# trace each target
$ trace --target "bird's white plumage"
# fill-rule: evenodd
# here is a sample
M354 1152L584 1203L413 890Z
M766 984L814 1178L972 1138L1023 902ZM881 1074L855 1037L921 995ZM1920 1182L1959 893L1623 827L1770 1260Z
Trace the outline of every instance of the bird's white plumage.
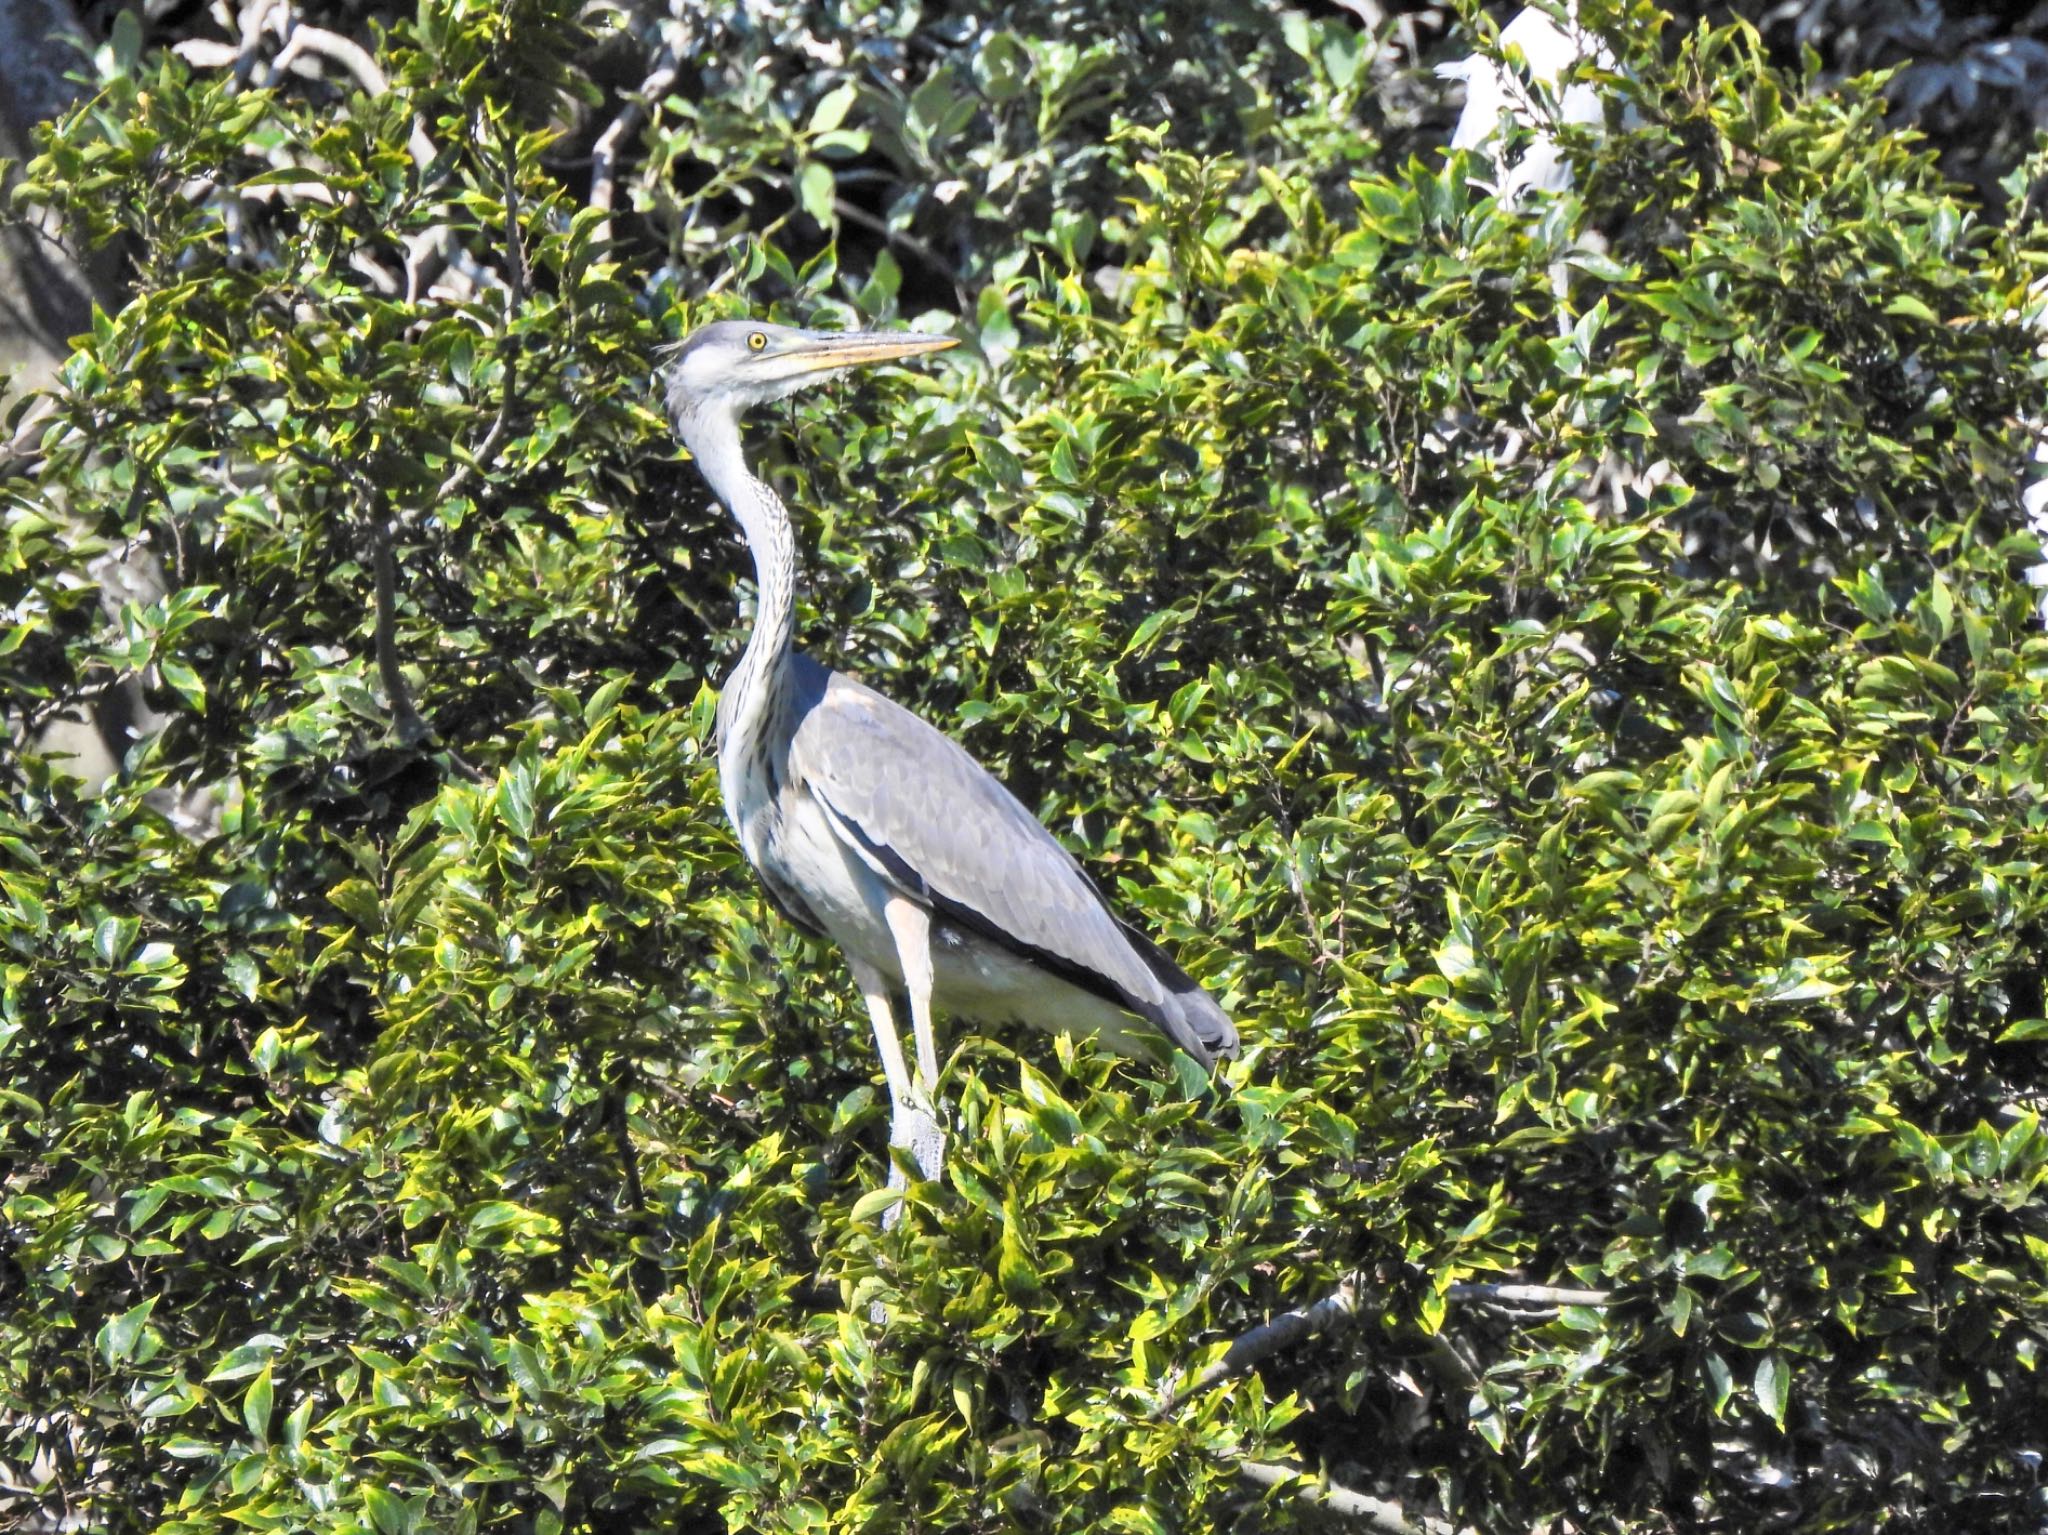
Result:
M1496 147L1505 125L1520 121L1534 130L1517 163L1501 168L1495 191L1504 203L1515 203L1530 190L1558 192L1571 186L1571 170L1523 80L1504 61L1478 54L1438 67L1439 76L1464 80L1467 99L1450 141L1451 148L1474 150ZM1504 54L1520 54L1530 82L1555 93L1565 74L1584 60L1595 60L1604 68L1614 68L1612 54L1596 39L1578 27L1574 11L1568 10L1565 23L1538 6L1526 6L1501 30L1497 43ZM1558 118L1569 124L1598 127L1604 115L1599 91L1590 83L1574 82L1555 95Z

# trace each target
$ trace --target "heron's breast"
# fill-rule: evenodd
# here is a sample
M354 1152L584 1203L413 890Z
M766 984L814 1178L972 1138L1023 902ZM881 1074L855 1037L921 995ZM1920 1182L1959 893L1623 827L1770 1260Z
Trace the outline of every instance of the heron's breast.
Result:
M883 912L889 893L881 880L857 857L849 854L822 808L799 788L789 788L776 797L774 813L759 817L756 830L742 829L742 841L750 860L768 878L794 892L833 942L892 977L899 973L895 950Z

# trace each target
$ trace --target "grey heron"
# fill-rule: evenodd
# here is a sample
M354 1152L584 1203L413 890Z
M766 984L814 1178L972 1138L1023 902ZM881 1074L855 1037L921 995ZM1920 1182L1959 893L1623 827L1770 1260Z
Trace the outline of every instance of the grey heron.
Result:
M1162 1038L1207 1066L1237 1050L1237 1032L1220 1006L1140 932L1118 917L1076 861L1026 809L955 741L870 688L797 652L793 645L798 557L791 517L780 498L746 466L739 429L744 412L844 370L944 350L952 339L900 332L822 333L760 322L726 321L703 325L681 344L667 373L667 402L675 427L711 488L736 520L753 557L758 597L752 633L716 707L717 758L724 808L771 901L797 926L842 949L869 1012L892 1103L891 1147L907 1150L924 1178L939 1175L945 1142L933 1095L937 1071L934 1011L983 1025L1022 1021L1045 1029L1094 1034L1124 1054L1154 1055ZM891 998L899 990L907 999L916 1063L906 1059ZM890 1184L903 1186L903 1162L892 1154Z

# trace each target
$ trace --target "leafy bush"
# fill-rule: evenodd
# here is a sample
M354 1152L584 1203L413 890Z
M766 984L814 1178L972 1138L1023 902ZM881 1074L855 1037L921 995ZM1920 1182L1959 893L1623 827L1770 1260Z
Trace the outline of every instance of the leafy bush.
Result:
M1643 127L1573 148L1582 191L1520 217L1473 190L1474 162L1406 158L1356 124L1374 59L1348 26L1240 11L1149 41L1146 16L1014 7L994 30L925 28L912 63L890 12L804 37L698 16L670 35L685 83L748 48L771 58L756 97L675 87L619 180L647 206L611 231L565 156L590 40L568 6L425 7L379 41L385 92L110 50L101 94L49 133L24 195L131 253L135 298L78 340L30 479L7 484L0 669L23 729L135 672L172 719L97 799L32 750L9 748L0 818L6 1251L0 1425L12 1517L114 1530L1207 1529L1320 1520L1364 1504L1250 1466L1305 1465L1427 1518L1486 1528L2034 1528L2048 1255L2042 1135L2048 644L2032 621L2018 483L2045 378L2025 295L2048 255L2037 227L1987 227L1859 83L1825 94L1771 73L1743 27L1664 36L1647 8L1604 16ZM960 284L958 364L844 386L755 425L755 449L807 520L810 646L945 723L1040 810L1238 1017L1249 1051L1214 1085L1036 1038L951 1037L952 1164L880 1231L886 1100L843 967L767 914L722 823L707 749L711 688L737 648L735 546L651 404L655 347L717 313L890 322ZM164 562L168 595L104 622L86 562L135 541ZM1324 1330L1238 1369L1258 1324L1336 1295ZM147 796L217 785L218 828L181 837ZM833 243L842 202L896 229L894 243ZM873 155L930 204L869 206ZM893 255L908 235L946 268L933 294Z

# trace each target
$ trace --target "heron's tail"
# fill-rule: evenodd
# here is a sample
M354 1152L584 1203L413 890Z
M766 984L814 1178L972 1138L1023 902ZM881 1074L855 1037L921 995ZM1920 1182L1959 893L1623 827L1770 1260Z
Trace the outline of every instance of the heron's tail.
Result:
M1204 1065L1213 1065L1216 1060L1234 1058L1239 1049L1239 1035L1230 1018L1204 988L1182 975L1180 979L1185 989L1170 989L1165 1009L1169 1014L1168 1027L1176 1042Z
M1174 1044L1207 1067L1222 1059L1236 1057L1240 1038L1230 1018L1209 993L1182 970L1147 935L1130 924L1120 921L1124 934L1149 967L1165 993L1163 1002L1153 1007L1136 1008L1165 1031Z

